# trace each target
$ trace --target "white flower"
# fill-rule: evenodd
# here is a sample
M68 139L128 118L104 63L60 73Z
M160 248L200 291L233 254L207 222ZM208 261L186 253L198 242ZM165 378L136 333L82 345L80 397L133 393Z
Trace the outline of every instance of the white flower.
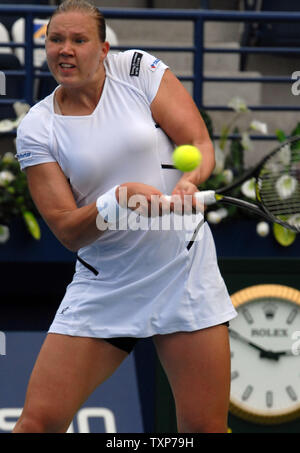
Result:
M0 172L0 186L4 187L5 185L9 183L15 179L15 176L9 171L4 170Z
M243 132L242 135L241 143L244 149L247 150L252 150L253 148L253 144L251 139L250 138L249 134L247 132Z
M268 162L266 162L265 167L271 174L275 175L279 173L282 167L279 163L277 158L276 161L277 162L272 161Z
M0 225L0 243L6 243L10 236L9 229L8 227L4 225Z
M264 237L268 235L270 230L269 224L266 222L262 221L258 223L256 229L258 235L262 237Z
M255 184L255 178L251 178L251 179L244 182L241 187L242 194L249 198L254 200L256 199Z
M291 225L299 229L300 229L300 214L296 214L294 215L290 217L289 216L288 223Z
M221 222L221 220L228 216L228 211L224 208L220 208L219 210L213 211L208 212L207 216L207 220L211 223L213 224L217 224Z
M250 128L253 130L260 132L263 134L267 134L268 131L267 124L256 120L253 120L250 124Z
M279 153L279 158L280 162L284 165L289 165L291 160L291 150L289 144L284 145Z
M12 131L15 127L15 122L11 120L6 119L1 121L0 122L0 132L7 132Z
M224 181L226 184L230 184L233 180L233 171L230 169L226 169L223 171Z
M296 189L297 185L297 181L294 177L287 175L282 175L276 182L276 189L280 199L284 200L292 196Z
M224 169L225 159L225 154L217 144L215 147L215 160L216 162L215 167L213 171L213 174L216 175L222 173L223 169Z
M28 104L17 101L17 102L14 103L13 106L14 109L17 117L19 117L24 114L25 114L29 111L30 107L30 105Z
M228 102L228 107L232 108L234 111L239 112L247 112L248 110L246 103L242 98L238 97L233 97L229 103Z
M15 161L15 155L11 152L7 152L3 155L2 160L2 162L5 163L11 163Z

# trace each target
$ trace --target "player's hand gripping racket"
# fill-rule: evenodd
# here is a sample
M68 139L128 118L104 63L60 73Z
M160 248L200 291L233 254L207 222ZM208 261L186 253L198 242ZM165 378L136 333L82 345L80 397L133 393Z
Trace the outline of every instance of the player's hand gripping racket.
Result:
M300 136L296 136L286 141L279 146L262 159L256 166L237 179L231 184L221 189L215 191L209 190L196 193L195 196L200 198L205 205L209 205L219 202L231 204L250 211L272 222L278 223L283 226L297 232L300 232ZM253 177L255 178L256 204L228 196L224 194L239 186L244 182Z

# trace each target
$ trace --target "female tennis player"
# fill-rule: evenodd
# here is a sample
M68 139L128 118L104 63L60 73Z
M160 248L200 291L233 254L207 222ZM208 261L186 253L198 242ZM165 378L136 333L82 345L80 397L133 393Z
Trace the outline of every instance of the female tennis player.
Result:
M201 237L188 248L185 231L144 228L111 229L101 230L96 225L105 205L110 210L118 207L120 190L126 188L128 200L134 195L144 197L151 205L151 196L169 194L180 196L195 194L199 183L207 179L214 168L214 151L203 121L190 95L165 64L149 54L137 49L108 55L109 45L105 40L105 22L101 12L85 0L67 0L58 7L48 25L46 44L48 65L59 85L52 94L31 108L18 129L17 146L20 165L26 172L32 196L41 214L57 238L69 249L79 253L75 273L52 323L31 375L23 411L13 432L66 432L76 412L94 389L110 376L130 352L139 338L152 337L174 394L179 432L226 432L230 381L230 351L226 323L236 315L217 265L214 243L208 225L204 224L199 233ZM193 144L202 150L203 162L200 168L185 174L163 166L170 163L174 145ZM125 206L126 213L134 212Z

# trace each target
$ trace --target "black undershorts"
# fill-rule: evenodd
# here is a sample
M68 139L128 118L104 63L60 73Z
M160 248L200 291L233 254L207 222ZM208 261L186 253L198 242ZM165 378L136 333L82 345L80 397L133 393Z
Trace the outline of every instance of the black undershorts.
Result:
M115 337L117 338L113 338L103 339L106 341L116 347L130 354L137 342L138 342L139 338L131 337ZM224 322L226 323L222 323L222 325L229 327L229 322Z

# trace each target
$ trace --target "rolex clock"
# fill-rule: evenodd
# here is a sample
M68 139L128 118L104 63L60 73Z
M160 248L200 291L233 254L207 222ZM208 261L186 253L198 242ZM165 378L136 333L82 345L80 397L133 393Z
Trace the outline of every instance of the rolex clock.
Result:
M300 417L300 291L286 286L278 285L256 285L239 291L231 296L234 305L238 313L237 317L230 322L231 378L230 412L238 417L255 423L270 424L283 423Z

